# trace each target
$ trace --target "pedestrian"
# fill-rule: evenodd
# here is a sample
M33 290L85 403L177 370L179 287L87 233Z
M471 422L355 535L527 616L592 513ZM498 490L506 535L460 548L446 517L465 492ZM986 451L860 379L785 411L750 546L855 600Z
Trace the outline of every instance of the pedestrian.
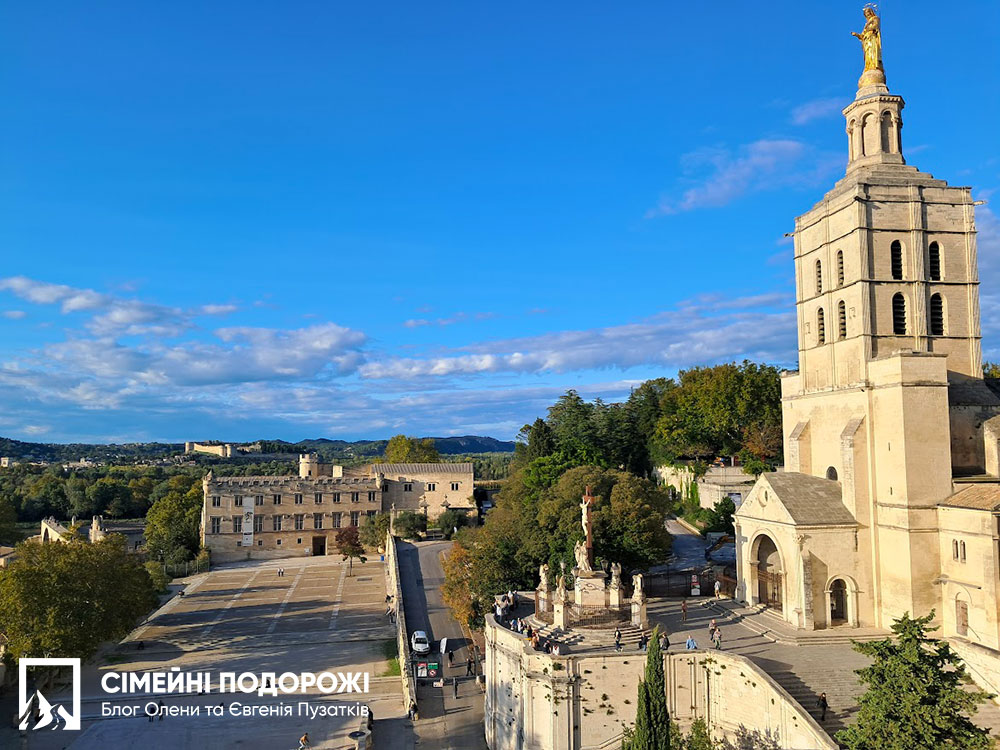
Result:
M161 698L158 702L158 711L157 709L158 716L158 720L162 721L165 712L164 709L164 704Z
M620 630L616 629L614 636L614 643L616 652L620 653L622 651L621 638L621 634Z
M698 645L693 636L689 635L686 642L686 650L698 650Z
M413 722L416 711L416 704L412 701L411 701L408 708L407 714L407 718Z
M710 621L709 628L709 635L711 639L714 633L717 628L717 624L715 618Z
M458 686L457 677L452 677L453 691L453 696L456 700L458 697Z
M454 657L454 653L453 650L448 649L447 655L449 667L453 666Z
M299 742L299 746L298 750L304 750L311 747L308 733L304 733L302 737L300 737Z
M826 694L825 692L821 693L817 702L817 706L821 712L821 722L825 722L827 711L829 706Z
M474 667L475 663L471 655L467 658L466 666L467 670L466 672L466 676L475 676L475 671Z
M688 606L686 598L682 600L681 609L681 616L682 622L686 622L687 618Z
M721 599L721 582L718 580L716 580L714 586L715 595L717 599Z
M145 649L145 646L143 641L139 641L137 645L137 650L141 651Z
M722 637L721 632L721 628L717 627L714 632L713 638L712 639L715 645L716 650L721 650Z
M155 707L152 707L150 703L147 703L145 710L148 718L148 722L151 723L154 721L154 717L157 711Z
M659 643L661 651L667 651L670 645L669 638L666 632L661 632L659 640Z

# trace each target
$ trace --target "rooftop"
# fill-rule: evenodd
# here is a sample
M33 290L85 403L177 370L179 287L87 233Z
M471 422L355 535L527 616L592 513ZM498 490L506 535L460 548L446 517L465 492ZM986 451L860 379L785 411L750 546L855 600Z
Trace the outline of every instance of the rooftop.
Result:
M837 481L795 472L770 472L763 475L795 522L804 525L838 525L855 524L856 520L843 504L841 484Z

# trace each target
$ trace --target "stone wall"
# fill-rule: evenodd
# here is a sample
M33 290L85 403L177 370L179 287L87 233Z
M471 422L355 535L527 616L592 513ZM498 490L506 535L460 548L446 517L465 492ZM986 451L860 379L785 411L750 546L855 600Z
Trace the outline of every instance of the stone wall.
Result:
M645 664L644 652L615 653L612 649L553 656L532 651L521 636L497 625L492 616L486 618L486 739L491 750L590 750L618 747L623 729L634 722L637 686ZM669 713L684 727L698 718L706 719L715 737L727 736L741 725L777 734L785 750L833 750L838 746L783 689L745 657L721 651L683 651L664 654Z
M401 583L399 573L398 555L395 538L390 532L387 536L385 552L386 560L386 591L392 595L396 613L398 657L400 665L403 707L407 710L411 703L416 703L415 679L412 672L412 661L407 633Z

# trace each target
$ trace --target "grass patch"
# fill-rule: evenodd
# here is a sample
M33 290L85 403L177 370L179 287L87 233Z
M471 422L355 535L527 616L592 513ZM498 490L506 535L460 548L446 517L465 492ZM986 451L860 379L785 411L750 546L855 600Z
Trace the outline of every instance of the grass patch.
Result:
M398 656L398 643L396 639L387 639L380 644L379 649L383 657L387 662L387 668L378 676L397 676L401 675L401 667Z

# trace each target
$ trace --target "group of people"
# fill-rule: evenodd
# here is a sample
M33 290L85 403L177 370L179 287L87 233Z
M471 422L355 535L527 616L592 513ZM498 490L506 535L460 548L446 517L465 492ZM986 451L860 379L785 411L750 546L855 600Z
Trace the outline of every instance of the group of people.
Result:
M508 622L513 610L518 606L518 597L517 592L509 591L496 598L495 603L495 617L500 624L508 625Z
M395 623L396 612L393 601L393 595L387 594L385 598L386 608L385 615L390 618L390 623Z
M651 635L645 631L642 631L637 642L637 647L639 651L648 651L649 643L651 639ZM665 631L661 631L659 635L659 646L662 652L668 650L670 646L669 636ZM614 634L614 645L616 652L622 652L623 648L621 639L622 635L621 630L616 627Z

